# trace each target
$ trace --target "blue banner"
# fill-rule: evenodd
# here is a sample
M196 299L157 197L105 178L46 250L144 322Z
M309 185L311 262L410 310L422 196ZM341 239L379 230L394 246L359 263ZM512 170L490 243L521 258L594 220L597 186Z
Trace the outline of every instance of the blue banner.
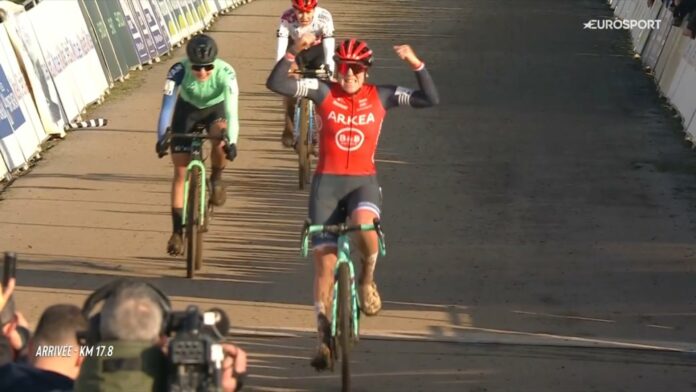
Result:
M24 124L25 120L18 102L12 90L11 86L1 65L0 66L0 139L10 135L13 129L17 129Z

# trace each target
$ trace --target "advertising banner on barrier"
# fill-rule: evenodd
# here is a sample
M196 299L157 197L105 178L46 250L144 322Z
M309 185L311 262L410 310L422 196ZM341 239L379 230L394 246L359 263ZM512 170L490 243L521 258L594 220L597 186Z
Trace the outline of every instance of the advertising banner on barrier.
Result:
M148 1L136 1L131 2L133 11L140 30L145 38L149 37L154 53L151 51L150 53L153 58L165 54L169 49L168 40L164 35L157 22L155 21Z
M205 26L202 20L199 15L193 0L180 0L185 4L186 12L187 19L192 28L191 32L192 34L199 31L203 30Z
M106 24L103 19L96 2L80 0L79 3L86 21L90 24L94 33L92 36L99 50L100 58L104 61L110 81L121 79L127 71L122 69L122 65L120 64L114 47L110 39Z
M108 80L100 61L99 56L85 19L80 9L78 0L61 0L61 2L50 2L52 6L51 20L60 12L61 17L66 21L67 26L61 29L66 34L62 41L63 54L67 57L70 69L74 74L75 80L79 81L78 89L84 103L81 109L98 100L108 88ZM83 83L86 78L90 83Z
M43 55L37 39L34 33L27 13L21 13L14 16L3 23L15 50L19 53L21 62L31 85L31 92L45 131L50 134L64 135L63 127L67 120L61 107L60 98L47 66L44 61Z
M29 143L33 143L36 146L40 145L47 137L40 119L33 99L30 93L24 74L16 57L15 52L7 34L4 31L0 38L0 49L8 60L5 64L4 72L7 80L21 111L22 115L26 120L25 124L19 127L13 126L15 133L22 133L21 137L25 137ZM33 152L27 154L29 157Z
M659 75L658 83L660 88L668 98L672 97L668 94L672 89L672 85L676 78L679 65L683 58L682 54L688 44L682 35L680 29L672 29L667 40L663 54L658 62L658 66L661 71ZM664 59L664 63L660 68L660 63L663 63L663 57Z
M213 13L218 13L224 9L223 2L219 0L208 0L210 7L213 11Z
M155 0L147 0L147 7L144 8L146 19L150 16L150 20L148 22L154 35L155 28L158 34L162 36L163 44L165 48L164 53L168 52L172 47L165 18L160 8Z
M669 12L667 8L657 4L653 7L660 7L660 10L656 18L662 21L658 28L650 34L649 38L645 46L642 56L644 61L651 69L655 69L658 60L663 50L666 39L671 28L671 24L665 19L665 15Z
M125 0L119 0L120 5L133 40L140 64L145 63L151 60L152 56L149 47L152 46L152 53L156 52L152 43L148 44L145 38L141 33L129 4L129 1Z
M685 61L693 67L696 68L696 40L690 40L689 45L685 51L683 56Z
M638 53L642 53L650 36L656 32L653 29L643 28L639 25L631 30L631 33L634 44L634 50ZM635 9L635 13L630 19L641 21L650 21L655 19L661 7L661 3L655 4L649 8L646 2L642 2Z
M136 46L130 31L123 11L119 2L115 1L100 1L86 0L96 4L106 25L106 29L119 61L125 73L141 64L136 50Z
M685 128L689 126L690 121L696 111L696 99L694 99L694 92L696 92L696 69L689 63L682 59L679 64L676 76L669 92L670 100L674 107L677 108L683 119Z
M64 33L57 31L51 27L50 23L47 23L51 18L50 12L51 2L42 2L33 8L28 14L40 45L41 50L50 74L54 82L60 97L60 102L67 118L71 120L80 114L81 110L86 103L77 89L78 82L72 73L67 71L68 65L68 59L60 48L64 37Z
M690 140L695 141L696 141L696 112L692 117L690 123L686 129L687 134L690 136Z
M179 25L177 16L170 2L166 0L150 0L152 4L153 8L158 7L164 24L166 27L168 34L170 46L173 46L183 39L185 35Z
M8 54L7 48L11 51L12 47L5 29L0 29L0 152L3 156L3 160L10 171L21 167L38 151L40 142L34 129L34 124L41 124L34 109L33 114L25 112L25 105L21 104L19 94L29 97L28 91L18 91L14 88L23 89L20 82L16 81L19 73L19 79L23 79L17 63L13 54ZM30 107L33 109L33 102Z
M192 33L192 27L190 24L186 14L186 10L184 4L181 0L166 0L173 12L173 15L176 20L178 26L183 37L189 37Z
M202 20L205 26L209 25L212 20L212 13L209 8L206 0L194 0L195 7L200 19Z
M39 41L44 58L61 98L61 103L69 120L75 118L83 109L86 105L95 101L101 96L108 87L108 83L102 69L95 47L80 9L77 0L63 0L59 1L45 1L40 3L27 13ZM53 23L56 15L61 15L62 25L61 29L56 29Z
M144 20L142 12L139 5L139 1L125 0L121 1L122 7L130 6L131 16L135 22L135 26L138 30L148 51L148 56L153 59L159 56L153 37L147 25Z

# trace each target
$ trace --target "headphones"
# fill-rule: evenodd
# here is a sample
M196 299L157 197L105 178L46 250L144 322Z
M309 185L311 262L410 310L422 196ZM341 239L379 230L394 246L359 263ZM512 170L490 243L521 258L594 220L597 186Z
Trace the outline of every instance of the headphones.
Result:
M160 328L160 335L165 334L171 309L170 301L162 291L150 283L137 281L132 279L122 278L111 282L99 288L86 299L82 309L82 314L88 321L88 331L78 332L78 340L81 344L92 345L96 344L101 341L100 328L101 312L91 316L90 315L96 306L107 299L117 294L122 290L131 287L144 284L152 292L151 299L159 306L162 311L162 324Z

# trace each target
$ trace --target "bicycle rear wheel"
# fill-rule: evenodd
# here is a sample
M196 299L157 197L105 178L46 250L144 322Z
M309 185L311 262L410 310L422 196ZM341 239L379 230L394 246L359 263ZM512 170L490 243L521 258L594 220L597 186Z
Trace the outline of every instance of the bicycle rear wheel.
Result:
M350 363L349 358L351 342L351 337L352 333L351 328L352 306L351 302L351 280L349 267L347 263L340 263L338 270L338 314L337 341L340 348L342 375L342 391L349 391L350 387Z
M299 138L297 147L299 163L299 187L301 190L305 189L305 185L309 183L311 167L311 144L312 142L309 137L309 104L307 99L301 99L300 104L300 117L298 122L300 127Z
M202 249L202 236L199 225L200 188L199 181L201 180L200 175L200 169L197 167L193 167L190 172L188 193L187 210L186 234L187 240L187 278L193 278L195 273L196 265L200 263Z

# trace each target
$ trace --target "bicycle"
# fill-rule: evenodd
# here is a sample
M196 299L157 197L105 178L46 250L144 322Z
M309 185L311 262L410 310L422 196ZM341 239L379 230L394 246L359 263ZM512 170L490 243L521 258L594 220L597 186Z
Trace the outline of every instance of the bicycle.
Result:
M355 272L353 263L350 257L350 240L347 234L357 231L374 231L378 234L379 251L382 256L386 256L386 247L380 219L375 219L372 224L350 225L344 223L337 225L312 225L309 220L305 221L302 233L302 243L301 250L303 257L307 257L309 245L309 239L312 235L322 233L330 233L338 235L337 261L334 273L335 279L333 293L331 328L331 351L334 359L338 359L340 349L342 369L342 391L348 391L350 387L350 376L349 353L352 345L359 340L359 321L360 315L358 294L355 283Z
M205 158L202 149L204 140L219 141L225 139L220 136L211 136L207 134L207 130L205 126L197 124L192 133L178 134L172 134L170 127L165 134L165 143L169 143L173 139L191 139L190 161L187 167L184 189L184 202L182 212L182 221L186 243L187 278L194 279L195 271L202 269L203 233L208 232L208 225L212 217L213 207L209 201L210 191L210 183L206 176ZM160 158L166 154L160 154Z
M294 116L294 127L293 132L296 143L295 148L298 154L299 184L299 190L305 189L305 185L310 183L311 177L311 158L313 147L315 120L314 102L307 98L301 97L296 101ZM328 79L330 75L326 70L322 69L309 70L304 69L290 71L290 74L297 75L303 78Z

